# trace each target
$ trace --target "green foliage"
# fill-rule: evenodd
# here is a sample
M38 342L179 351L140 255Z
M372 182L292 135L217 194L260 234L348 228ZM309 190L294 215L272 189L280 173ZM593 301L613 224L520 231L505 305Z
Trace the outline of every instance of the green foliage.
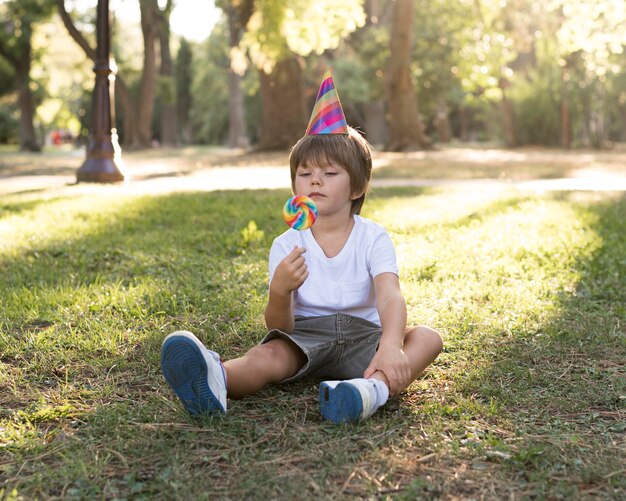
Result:
M31 79L30 70L33 60L40 56L32 47L33 30L36 23L45 19L50 16L54 8L54 3L47 0L15 0L0 3L0 58L3 62L0 72L0 79L4 80L12 71L15 79L15 83L20 85L19 89L26 89L34 94L32 98L34 110L40 102L44 89L35 81ZM5 112L0 126L3 130L2 135L9 140L15 135L9 129L12 125ZM37 149L36 139L32 137L23 137L19 139L27 149ZM11 84L4 82L0 83L0 95L12 88ZM28 118L32 125L33 110L27 110ZM24 113L25 109L19 112Z
M513 43L513 39L506 23L507 5L497 0L484 0L467 5L471 7L465 11L470 20L461 34L461 42L458 63L458 73L465 90L470 93L484 93L488 99L497 100L499 96L498 87L501 78L505 77L510 78L513 74L508 66L516 57L516 49Z
M246 28L241 45L248 52L253 63L265 72L270 73L275 63L293 53L303 56L314 54L320 55L326 50L336 48L342 39L364 24L363 0L346 0L339 2L332 0L320 0L313 2L306 0L268 0L256 3L256 8Z
M621 2L614 1L592 0L584 2L573 2L562 0L551 0L550 4L554 12L558 12L563 19L556 35L559 44L561 55L565 56L581 51L585 53L584 62L586 70L592 75L598 77L605 75L611 70L611 63L610 59L612 54L622 54L626 43L626 34L623 27L626 22L626 10Z
M180 45L176 56L175 75L175 95L178 123L183 130L188 126L192 102L191 88L193 76L193 52L190 44L185 38L181 38Z
M561 140L560 105L559 91L560 85L560 70L547 65L542 68L530 72L527 78L516 80L509 96L515 105L516 126L518 131L518 140L523 144L529 144L553 146L559 145Z
M425 124L434 123L440 105L450 110L453 128L459 132L459 109L469 110L471 138L494 141L501 133L502 83L516 111L514 127L520 144L557 144L561 135L560 105L567 101L571 114L573 145L602 147L625 140L626 89L623 18L619 3L597 0L586 2L511 0L450 1L446 0L416 0L411 71ZM159 102L176 100L179 123L187 138L202 143L222 143L228 127L228 70L235 57L238 69L244 70L250 58L256 67L269 70L278 58L294 53L303 56L307 97L312 102L323 66L330 63L334 68L342 101L350 122L363 126L367 104L385 99L385 71L389 55L389 0L376 2L382 17L364 25L363 0L344 1L270 0L257 3L239 50L230 52L226 18L216 27L194 62L189 44L181 42L174 82L159 81ZM86 115L84 93L91 93L92 72L75 77L85 58L72 58L77 68L60 65L48 52L59 52L44 40L32 56L42 62L33 66L32 87L38 87L38 99L48 98L39 110L39 120L52 126L75 123ZM37 21L54 11L54 2L38 0L0 2L0 45L11 55L21 46L15 28L24 36L34 26L35 36L47 29ZM113 24L112 51L131 93L139 92L143 45L139 26L117 18ZM245 110L251 140L259 136L258 125L261 114L258 75L255 68L244 72ZM72 12L75 22L93 45L95 4ZM15 91L15 73L7 58L0 57L0 95ZM0 140L14 141L12 110L2 111ZM232 2L218 2L223 9ZM118 124L122 111L118 106Z
M0 54L10 61L13 64L30 45L33 32L33 24L46 18L51 15L55 7L54 3L47 0L14 0L3 2L0 6L0 15L4 18L0 22Z
M159 75L157 79L157 97L161 104L174 104L175 100L175 82L174 77L167 75Z
M373 88L373 83L368 74L368 69L359 59L355 58L344 57L336 60L332 65L334 78L339 89L340 95L340 99L348 103L363 104L370 102L377 92ZM314 71L312 76L317 82L319 86L320 75L320 71ZM312 84L313 89L315 84Z
M80 121L85 112L85 96L90 108L94 77L93 64L71 38L59 18L55 17L44 23L39 23L33 38L33 48L37 51L42 53L40 58L34 62L31 74L41 92L45 90L41 104L38 109L37 116L40 124L46 130L61 128L71 130L73 134L78 134L81 128Z
M623 125L626 120L626 53L612 57L613 67L615 71L611 73L611 78L606 80L606 97L608 120L608 136L609 140L617 142L626 142L626 129Z
M17 117L18 113L17 107L15 103L8 103L2 102L0 105L0 144L16 144L19 142L18 127L19 126Z
M193 141L202 144L222 144L227 133L229 115L228 104L228 87L227 72L229 65L227 27L223 20L215 26L210 37L200 47L201 52L194 60L193 81L191 87L192 103L190 118L192 126Z
M258 229L257 223L253 220L250 220L248 224L241 232L242 239L241 246L242 250L243 250L264 240L264 231Z
M15 72L11 65L4 58L0 57L0 96L4 96L8 93L13 92L16 88L15 76Z
M192 104L190 113L193 141L202 144L222 144L228 132L229 108L228 72L230 67L228 29L226 18L223 19L215 26L211 35L198 49L198 54L193 57L193 79L191 87ZM256 68L249 68L244 74L242 80L242 88L244 92L246 119L249 130L249 137L254 138L258 137L257 127L260 120L261 112L259 90L259 80Z
M427 117L434 117L440 100L446 102L450 108L462 102L464 94L459 76L461 62L459 56L462 49L464 40L462 35L472 21L467 4L463 2L452 2L445 0L430 1L420 0L415 3L414 49L413 54L413 75L417 83L418 97L420 105L420 113Z
M386 26L376 25L368 25L352 33L348 40L348 47L343 47L339 58L333 64L341 78L341 95L343 101L345 93L348 100L352 100L356 103L365 103L384 98L385 90L384 73L389 55L389 31Z

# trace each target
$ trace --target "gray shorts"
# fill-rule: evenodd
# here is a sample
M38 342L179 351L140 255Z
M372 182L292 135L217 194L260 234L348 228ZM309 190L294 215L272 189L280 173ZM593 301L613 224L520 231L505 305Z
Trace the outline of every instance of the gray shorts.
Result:
M307 361L297 374L281 382L283 383L292 382L308 376L324 379L349 379L361 377L376 353L382 332L381 327L369 321L341 313L332 315L316 317L296 317L294 331L289 334L279 330L271 330L261 342L262 344L274 339L283 339L291 341L299 347L307 357Z

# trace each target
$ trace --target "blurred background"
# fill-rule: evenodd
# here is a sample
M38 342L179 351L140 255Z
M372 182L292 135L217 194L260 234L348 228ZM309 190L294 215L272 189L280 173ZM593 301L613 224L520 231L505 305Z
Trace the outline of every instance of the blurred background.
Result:
M527 145L568 148L619 148L626 140L626 3L620 0L272 0L111 0L111 56L116 67L115 120L122 149L129 150L196 144L219 145L263 151L289 149L304 132L325 67L331 67L348 122L362 131L379 150L400 151L431 148L434 144L457 143L518 147ZM0 0L0 144L4 147L36 152L44 146L83 147L88 139L94 78L93 64L96 42L96 0Z

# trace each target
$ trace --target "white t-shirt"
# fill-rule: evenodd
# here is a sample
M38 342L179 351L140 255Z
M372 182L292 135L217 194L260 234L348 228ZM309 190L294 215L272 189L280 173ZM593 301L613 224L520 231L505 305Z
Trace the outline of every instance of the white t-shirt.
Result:
M270 250L269 262L270 284L278 265L296 246L306 248L304 256L308 269L309 275L303 284L294 294L294 314L309 317L331 315L339 312L362 318L380 325L380 319L376 308L373 278L381 273L388 272L398 274L396 256L392 241L384 228L370 220L355 215L353 228L347 241L339 254L331 258L327 257L315 239L310 229L299 231L290 229L275 239Z

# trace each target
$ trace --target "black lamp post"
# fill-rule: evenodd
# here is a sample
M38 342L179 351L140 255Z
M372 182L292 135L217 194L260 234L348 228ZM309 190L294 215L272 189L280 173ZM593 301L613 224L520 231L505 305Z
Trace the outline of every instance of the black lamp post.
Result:
M123 181L125 177L123 172L124 168L117 136L117 132L114 126L114 99L113 95L115 76L111 68L109 60L109 0L98 0L97 9L97 41L96 58L94 67L95 77L95 83L92 98L92 121L86 159L77 172L77 182L94 182L107 183Z

